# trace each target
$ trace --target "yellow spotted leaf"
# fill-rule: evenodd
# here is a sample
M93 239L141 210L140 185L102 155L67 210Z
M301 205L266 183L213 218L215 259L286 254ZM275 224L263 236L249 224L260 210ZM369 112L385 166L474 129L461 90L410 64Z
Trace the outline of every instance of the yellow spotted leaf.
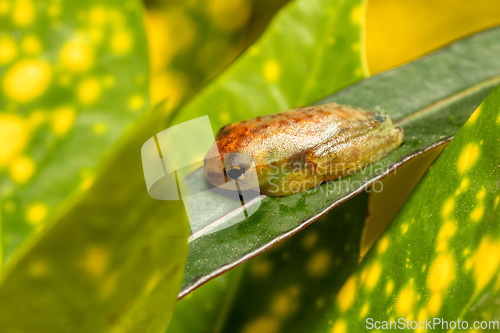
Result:
M174 308L182 279L187 251L187 224L182 201L160 202L149 197L144 185L140 154L141 144L158 130L158 120L146 112L146 119L137 120L149 107L148 63L142 4L139 0L96 0L82 1L0 0L0 333L28 332L39 333L86 332L164 332Z
M70 204L74 198L86 190L96 175L100 161L110 150L129 124L148 108L148 61L140 4L138 0L120 1L114 0L81 2L65 1L16 0L0 14L0 190L2 201L0 208L2 217L0 263L6 263L18 246L43 229L51 218Z
M328 325L332 328L341 320L350 331L380 328L390 320L424 321L428 318L440 318L451 321L467 319L471 329L475 320L499 320L499 315L494 304L500 293L500 184L499 180L500 142L500 85L488 95L431 166L387 229L349 279L360 281L353 290L354 300L347 307L341 306L345 298L339 293L339 301L330 312ZM363 271L377 264L384 273L374 288L370 281L363 278ZM431 331L442 332L449 330L437 323ZM359 316L367 302L371 306L364 316Z

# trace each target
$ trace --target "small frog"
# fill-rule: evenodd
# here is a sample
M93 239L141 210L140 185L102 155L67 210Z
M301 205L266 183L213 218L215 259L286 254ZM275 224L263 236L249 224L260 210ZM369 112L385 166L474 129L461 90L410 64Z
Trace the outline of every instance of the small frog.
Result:
M246 184L258 182L261 193L271 196L285 196L312 188L323 182L341 178L358 170L380 159L393 151L402 144L404 138L403 129L394 126L389 115L355 107L331 103L323 105L298 108L282 113L257 117L253 119L227 125L220 129L216 137L216 142L205 158L204 170L206 179L215 186L219 186L228 181L235 181L243 191L247 188ZM220 155L222 159L222 166L225 172L220 171L221 160L207 157ZM256 175L257 179L250 179L251 175ZM222 156L227 156L225 161Z

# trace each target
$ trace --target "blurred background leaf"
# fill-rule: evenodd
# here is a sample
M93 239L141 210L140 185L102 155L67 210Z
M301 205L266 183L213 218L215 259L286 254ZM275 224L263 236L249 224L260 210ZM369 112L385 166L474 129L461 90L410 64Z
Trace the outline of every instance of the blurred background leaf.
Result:
M500 24L500 7L496 0L480 0L476 1L458 0L412 0L408 1L388 0L369 0L367 6L366 29L366 52L367 62L370 73L375 74L387 69L397 66L417 58L459 38Z
M167 109L170 110L191 97L202 88L213 77L226 67L243 50L260 35L279 8L290 0L221 0L207 1L193 0L189 1L179 0L150 0L145 2L147 6L146 18L151 66L151 98L153 106L163 99L167 99Z
M361 54L361 33L364 17L364 1L360 0L343 1L333 0L317 0L311 1L299 0L291 3L278 13L264 34L222 74L208 84L206 88L183 108L174 115L172 123L176 124L200 116L209 115L214 131L230 122L239 121L261 115L274 113L309 104L330 93L357 81L365 76L366 71Z
M279 8L286 4L289 0L247 1L216 0L209 3L203 1L155 0L148 0L146 17L152 76L151 92L153 105L165 98L169 101L169 109L187 100L230 63L237 55L260 35ZM416 58L458 38L500 24L500 10L494 0L466 1L441 0L437 1L425 0L421 1L371 0L367 4L365 39L368 70L373 74L406 62Z
M194 292L184 297L176 306L175 313L166 332L182 333L215 332L220 332L225 325L232 307L236 306L233 299L241 286L240 281L245 270L246 265L241 265L219 276L203 285ZM197 320L193 320L194 315Z
M140 1L130 0L125 2L112 0L83 2L18 0L11 2L3 0L0 13L0 80L2 85L0 91L0 179L2 227L1 244L3 252L0 262L9 258L18 245L37 232L59 211L64 210L79 193L88 189L94 179L97 166L108 156L114 144L130 124L145 110L149 109L148 86L148 64L145 35L142 26Z
M163 332L167 326L174 307L182 279L187 249L188 225L183 204L177 201L165 203L148 197L142 173L140 149L143 143L162 128L158 118L159 112L142 112L149 108L148 60L141 15L141 3L137 1L107 1L79 3L68 1L49 2L21 0L14 2L0 1L0 9L4 34L0 52L6 65L1 67L3 94L0 126L2 163L2 237L7 263L0 278L0 332ZM143 113L142 119L131 125Z
M347 331L359 331L367 328L365 321L367 317L377 320L396 320L401 317L410 320L425 321L425 318L443 318L447 320L468 317L469 310L483 303L483 296L497 295L500 287L500 260L498 256L500 248L500 171L498 167L500 139L500 85L486 99L477 109L428 170L396 217L352 276L348 279L335 300L329 317L334 319L331 328L342 327ZM480 314L482 320L499 319L489 317L490 312ZM369 273L375 270L385 273L377 277ZM477 309L469 317L478 317ZM439 326L436 331L449 331Z

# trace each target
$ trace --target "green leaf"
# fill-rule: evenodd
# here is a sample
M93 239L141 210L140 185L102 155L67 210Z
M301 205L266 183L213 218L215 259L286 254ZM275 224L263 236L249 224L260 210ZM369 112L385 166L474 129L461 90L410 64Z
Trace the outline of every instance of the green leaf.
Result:
M361 31L365 8L363 0L342 1L338 0L299 0L286 5L275 17L262 37L254 44L196 98L184 108L180 110L173 120L174 125L199 116L209 115L213 128L217 129L228 123L264 114L271 114L310 103L330 93L357 81L365 76L366 72L361 55Z
M76 204L61 214L17 252L5 268L0 281L0 326L3 332L151 332L164 332L174 308L182 279L187 252L188 223L185 214L184 206L181 201L157 201L148 196L143 178L129 175L142 175L140 152L143 142L160 130L157 114L146 119L120 143L115 159L108 163L96 177L94 184Z
M203 333L220 332L226 323L230 312L235 308L234 299L240 287L240 281L245 271L246 264L240 266L213 279L182 299L177 304L171 321L167 330L168 333ZM193 321L193 315L197 317Z
M125 130L147 105L148 86L146 48L141 19L142 8L138 1L120 2L116 1L75 3L68 1L51 4L21 0L13 8L12 20L16 20L17 10L24 21L28 15L33 15L31 24L19 30L22 38L24 29L46 43L36 61L46 61L51 77L44 93L29 100L6 101L8 113L1 113L8 121L0 121L0 126L8 127L8 140L15 141L24 128L18 124L24 121L29 125L33 135L16 154L33 151L33 160L38 163L31 177L21 185L14 185L7 174L2 181L2 232L9 260L0 275L0 332L163 332L167 327L181 284L187 251L188 225L183 204L179 201L163 202L150 198L145 187L141 159L141 145L162 128L160 120L165 117L158 112L148 113L130 129ZM71 74L60 57L65 57L64 46L68 39L79 35L100 39L91 43L93 67ZM91 88L78 96L79 84L95 77L100 93L92 103L86 99L94 96ZM50 113L60 105L75 109L74 120L68 114ZM68 55L82 61L89 55L79 47ZM44 72L30 67L29 74L35 76L34 83ZM64 134L57 131L60 124L69 126ZM1 82L8 81L10 66ZM69 85L65 86L62 77L70 77ZM11 19L2 19L2 24L11 24ZM36 111L42 105L48 110Z
M142 26L141 5L139 0L120 1L116 0L76 2L67 0L54 3L47 1L21 0L14 2L0 20L0 43L8 56L2 55L0 71L0 182L2 226L1 245L3 253L0 262L7 260L18 246L43 228L50 219L69 205L79 193L86 190L95 176L97 167L129 124L148 108L148 66L145 37Z
M273 248L200 287L179 301L167 332L177 333L228 332L307 332L326 316L331 295L336 294L358 263L360 247L359 241L365 219L368 197L368 193L363 192L351 200L342 204L297 235L286 240ZM197 321L192 320L193 313L197 313Z
M429 167L446 146L445 143L412 159L397 169L397 171L380 180L378 184L373 185L374 190L370 194L368 209L369 215L366 220L361 239L361 256L362 258L380 236L397 214Z
M190 236L190 249L181 297L211 278L258 254L279 241L297 232L340 203L351 197L413 157L450 140L478 105L500 80L500 58L496 56L500 50L500 28L483 32L457 42L427 57L396 69L363 81L317 103L334 102L385 111L390 114L405 131L405 141L401 147L377 163L375 167L369 167L340 181L324 183L312 190L281 198L260 196L247 204L246 211L257 210L243 222L235 224L235 211L215 217L206 213L206 218L197 224L195 233ZM204 187L203 170L197 170L188 180L188 186L199 189ZM211 199L223 211L219 196L215 195ZM193 215L203 206L194 204L192 211Z
M443 318L447 320L492 320L495 313L490 306L500 291L500 184L500 171L498 164L500 157L500 85L481 104L430 168L401 210L361 265L347 281L339 293L329 318L334 321L330 326L344 328L348 331L357 331L366 329L365 319L369 317L379 321L402 318L419 321L429 318ZM438 324L432 331L449 331ZM366 308L365 315L359 316L362 310Z
M151 101L153 105L166 98L168 110L191 97L205 86L207 82L229 65L238 55L262 33L276 12L290 0L228 1L207 1L203 0L185 1L178 0L170 1L153 0L144 2L147 7L146 16L146 23L151 63Z
M291 3L278 14L260 40L252 46L226 71L210 85L192 102L178 112L173 119L174 124L199 116L209 114L212 127L216 129L231 121L236 121L262 114L269 114L285 110L297 106L307 104L362 78L366 72L361 57L361 33L364 2L358 0L343 2L336 0L317 0L313 2L304 0ZM200 257L191 260L187 268L186 282L191 284L192 274L203 279L206 274L206 264L212 265ZM221 248L213 249L224 255L230 247L238 258L246 249L239 250L242 244L223 244ZM206 186L199 173L189 180L195 186ZM197 242L191 242L190 253L197 253L199 246ZM220 199L215 198L211 205L220 205ZM249 247L255 239L246 239L245 242ZM210 212L205 211L201 216L210 216ZM289 230L287 223L282 230ZM209 244L205 243L202 248Z

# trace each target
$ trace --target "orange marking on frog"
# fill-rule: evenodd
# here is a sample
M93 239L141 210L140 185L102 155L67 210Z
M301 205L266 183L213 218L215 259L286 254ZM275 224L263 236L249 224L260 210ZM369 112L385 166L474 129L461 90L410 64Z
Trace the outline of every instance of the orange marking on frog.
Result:
M278 114L261 116L253 119L227 125L220 129L216 137L216 144L206 156L212 156L213 150L218 150L220 154L235 153L243 157L231 157L231 161L222 161L226 174L231 181L231 174L237 179L241 188L245 189L245 172L250 168L252 159L257 173L261 193L273 196L283 196L309 189L323 182L340 178L358 170L382 158L400 146L404 138L403 129L393 126L390 116L359 108L331 103L325 105L300 108ZM205 159L205 175L208 181L216 186L221 184L227 179L220 171L220 161L212 159Z

